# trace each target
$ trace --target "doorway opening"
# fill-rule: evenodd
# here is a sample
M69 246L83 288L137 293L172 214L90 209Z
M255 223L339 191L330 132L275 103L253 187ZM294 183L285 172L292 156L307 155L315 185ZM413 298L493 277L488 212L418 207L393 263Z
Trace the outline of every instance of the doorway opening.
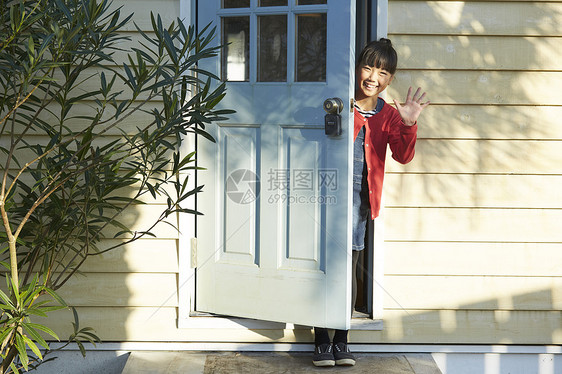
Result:
M357 280L357 298L353 315L354 318L373 318L373 283L374 281L373 274L374 228L374 221L369 219L367 223L367 228L365 238L365 248L362 250L358 260L356 272Z
M373 262L374 250L374 220L368 219L365 241L365 247L359 258L356 271L357 277L357 298L355 306L354 317L363 318L373 318L373 298L374 276ZM356 0L356 58L358 58L360 52L367 43L371 41L376 40L380 37L377 33L378 5L378 0Z

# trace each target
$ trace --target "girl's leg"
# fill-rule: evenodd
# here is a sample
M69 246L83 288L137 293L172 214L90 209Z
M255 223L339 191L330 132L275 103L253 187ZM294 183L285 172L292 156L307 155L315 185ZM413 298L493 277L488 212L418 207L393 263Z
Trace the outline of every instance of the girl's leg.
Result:
M315 327L315 351L313 357L313 364L316 366L334 366L335 364L348 366L355 365L355 359L353 355L349 350L347 344L348 330L336 330L333 341L333 345L330 344L330 340L327 328L321 328ZM359 258L360 251L352 251L352 294L351 313L354 309L357 295L357 287L356 270Z
M329 333L328 335L328 330L325 328L314 327L315 339L315 345L318 346L324 344L329 344L330 342Z
M324 367L330 367L335 365L335 359L332 345L326 328L322 328L314 327L315 335L315 348L312 361L315 366Z

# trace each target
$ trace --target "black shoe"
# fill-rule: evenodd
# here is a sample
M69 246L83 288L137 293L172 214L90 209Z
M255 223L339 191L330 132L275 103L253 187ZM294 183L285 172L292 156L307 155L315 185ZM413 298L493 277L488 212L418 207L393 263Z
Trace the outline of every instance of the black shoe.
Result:
M335 360L336 365L341 366L351 366L355 365L355 357L350 351L346 343L335 343L334 346L334 353L333 353Z
M313 365L320 367L330 367L335 365L335 363L332 344L326 343L315 347L315 351L313 357Z

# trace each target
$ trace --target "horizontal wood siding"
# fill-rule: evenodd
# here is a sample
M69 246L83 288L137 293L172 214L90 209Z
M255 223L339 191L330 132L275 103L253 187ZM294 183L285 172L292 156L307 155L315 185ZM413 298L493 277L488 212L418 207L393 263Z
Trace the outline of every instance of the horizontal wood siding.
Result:
M426 88L432 104L421 116L416 159L406 167L389 160L385 184L385 242L384 283L375 285L385 290L383 331L352 331L352 343L562 344L562 231L559 226L562 221L562 101L559 96L562 74L562 3L545 1L389 1L389 34L399 53L399 71L388 91L389 99L403 99L409 85ZM60 293L80 312L81 326L93 326L104 341L156 341L309 342L313 339L310 329L299 327L294 330L200 329L178 329L178 292L184 285L178 285L178 233L167 224L157 228L158 239L149 239L91 258L84 266L84 275L72 279ZM165 25L179 16L179 1L121 0L113 3L127 13L135 11L135 22L144 30L150 29L149 11L162 13ZM133 229L145 229L161 208L157 202L131 210L124 219ZM71 333L72 314L63 310L48 322L64 337ZM131 118L121 126L131 132L140 118ZM126 29L135 42L139 39L132 24ZM113 244L109 239L100 244L101 250ZM170 222L177 226L177 216Z
M488 36L492 35L507 36L534 36L555 37L562 36L562 30L559 26L562 22L562 2L552 2L470 1L399 1L391 0L389 4L389 34L393 35L402 34L425 34L430 39L435 35L477 35ZM447 68L457 68L453 66Z
M480 105L456 103L450 104L440 104L432 103L423 113L423 125L418 128L420 140L431 139L464 139L525 140L558 140L562 138L562 126L560 126L560 118L562 118L562 106L525 105L524 110L514 105Z
M543 1L530 2L508 1L391 1L389 5L389 36L399 53L399 71L388 91L389 98L403 98L409 86L423 86L432 103L419 120L419 140L413 162L405 166L390 161L387 167L384 217L385 241L384 284L374 286L384 288L384 332L353 332L353 342L536 344L561 344L560 316L562 309L562 229L562 125L562 101L558 92L562 86L562 28L562 3Z
M448 276L452 274L456 276L491 277L522 277L522 279L544 277L559 277L562 258L562 243L553 242L549 243L473 242L468 241L462 242L457 241L445 242L397 242L387 241L386 246L385 268L388 276ZM430 260L420 261L419 254L426 256Z
M387 310L385 318L384 329L380 331L352 331L352 343L390 342L403 344L419 343L421 336L426 344L457 344L461 335L464 343L471 344L487 343L518 344L525 338L526 344L544 344L544 336L551 335L554 342L562 341L562 318L559 311L530 311L445 309L439 310L421 310L409 309L407 313L402 310ZM164 307L135 307L113 308L79 307L78 311L81 319L81 326L94 326L105 342L126 340L144 342L211 342L215 341L247 343L296 342L310 342L314 339L311 330L300 326L295 329L260 330L212 328L198 329L178 329L176 323L176 308ZM60 332L61 336L68 336L72 331L72 313L63 311L50 321L50 326Z
M135 25L144 31L149 31L153 29L151 22L150 14L160 15L162 20L162 24L166 26L177 21L177 19L180 15L180 0L114 0L112 3L113 8L121 8L121 14L124 15L134 14L133 18L134 24L132 21L121 30L124 31L137 32Z

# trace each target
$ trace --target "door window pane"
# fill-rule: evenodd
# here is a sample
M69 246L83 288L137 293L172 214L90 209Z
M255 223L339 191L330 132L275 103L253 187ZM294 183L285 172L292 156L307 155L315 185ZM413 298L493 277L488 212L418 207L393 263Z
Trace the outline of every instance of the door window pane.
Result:
M222 18L222 43L224 46L222 53L221 75L223 80L234 81L249 81L249 28L250 20L248 16L242 17L226 17Z
M287 15L273 15L269 16L258 16L258 81L265 82L278 81L286 81L287 73Z
M259 5L260 7L277 6L286 6L288 5L288 1L286 0L261 0L259 1Z
M327 34L326 30L327 18L325 13L323 14L303 14L297 16L297 40L296 63L296 81L303 82L317 82L326 80L326 60Z
M327 4L327 0L297 0L297 5L310 5L323 4Z
M223 8L243 8L250 7L250 0L223 0Z

